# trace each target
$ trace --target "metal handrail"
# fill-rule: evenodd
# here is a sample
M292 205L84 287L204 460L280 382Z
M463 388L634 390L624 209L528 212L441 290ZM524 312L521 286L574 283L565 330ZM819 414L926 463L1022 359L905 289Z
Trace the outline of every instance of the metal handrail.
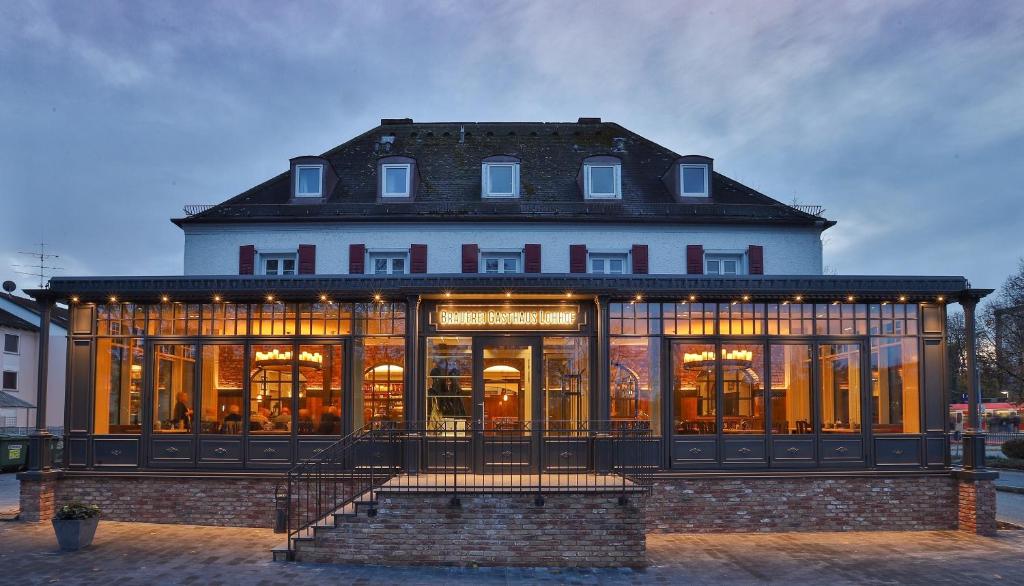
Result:
M314 526L339 511L356 513L358 505L365 503L371 516L376 514L376 493L381 489L399 492L424 492L449 496L452 507L461 505L460 495L481 492L532 495L535 506L543 506L547 495L558 493L599 492L618 495L618 502L625 506L632 497L649 493L661 450L648 421L625 420L571 421L512 421L486 429L469 429L467 421L438 420L422 422L375 422L332 444L314 457L299 463L288 472L283 496L286 516L283 525L288 537L289 557L293 557L296 539L311 536Z

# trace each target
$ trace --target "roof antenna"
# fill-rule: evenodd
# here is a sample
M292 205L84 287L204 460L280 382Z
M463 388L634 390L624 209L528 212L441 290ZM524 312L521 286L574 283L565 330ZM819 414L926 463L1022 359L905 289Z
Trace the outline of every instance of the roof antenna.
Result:
M44 252L46 249L46 242L39 243L39 252L27 252L19 251L18 254L32 256L37 260L36 264L28 265L17 264L11 265L17 269L32 269L31 271L15 270L16 273L24 275L38 277L39 281L39 288L46 287L47 282L52 274L47 271L53 271L62 270L62 267L54 266L48 266L52 259L60 258L59 255Z
M465 130L464 125L460 125L459 138L459 143L462 144L465 142Z

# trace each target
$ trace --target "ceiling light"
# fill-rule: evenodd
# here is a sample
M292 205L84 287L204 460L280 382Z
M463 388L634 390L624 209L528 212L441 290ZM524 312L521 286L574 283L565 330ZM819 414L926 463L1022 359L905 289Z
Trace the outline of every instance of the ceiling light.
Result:
M162 295L161 297L161 301L166 303L167 302L169 301L169 297L166 295Z
M798 302L802 301L803 297L800 295L796 295L794 299Z
M221 300L221 296L219 295L214 295L213 297L213 301L216 302L220 302Z
M906 300L906 296L902 295L898 297L900 302L905 302Z
M269 302L273 302L274 300L274 296L269 294L266 296L266 300Z
M690 302L691 301L695 301L696 299L696 295L692 295L692 293L689 297Z
M750 298L749 295L744 295L742 298L743 301L749 301Z
M69 299L74 303L78 303L79 301L79 297L77 296L73 296Z
M117 302L117 298L115 296L111 295L109 298L109 302L111 303L115 303Z

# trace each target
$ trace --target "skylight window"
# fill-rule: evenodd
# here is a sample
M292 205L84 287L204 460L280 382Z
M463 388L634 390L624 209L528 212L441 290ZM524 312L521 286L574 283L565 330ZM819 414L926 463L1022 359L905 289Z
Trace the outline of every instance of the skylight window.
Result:
M382 197L410 197L410 164L386 164L382 166L382 186L381 193Z
M681 194L685 197L708 197L709 193L708 188L708 167L704 165L680 164L680 176Z
M297 165L295 168L295 197L323 197L323 166L319 165Z
M517 197L519 189L519 165L515 163L485 163L482 168L483 196L487 197L506 198Z
M621 197L621 176L620 165L586 165L585 170L585 193L587 198L600 199L617 199Z

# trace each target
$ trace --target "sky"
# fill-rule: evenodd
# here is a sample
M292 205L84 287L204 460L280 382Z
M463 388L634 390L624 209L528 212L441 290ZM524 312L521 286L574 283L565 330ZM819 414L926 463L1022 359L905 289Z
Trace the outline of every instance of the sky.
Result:
M0 278L33 288L34 279L17 273L44 241L62 275L174 275L183 272L183 235L168 219L182 216L182 205L220 202L287 169L291 156L320 153L376 125L381 117L410 117L418 121L572 121L595 115L620 124L679 153L713 156L716 170L782 201L821 205L838 224L823 235L827 271L840 274L965 275L975 287L999 287L1024 253L1024 1L750 2L535 1L411 2L17 2L0 3Z

